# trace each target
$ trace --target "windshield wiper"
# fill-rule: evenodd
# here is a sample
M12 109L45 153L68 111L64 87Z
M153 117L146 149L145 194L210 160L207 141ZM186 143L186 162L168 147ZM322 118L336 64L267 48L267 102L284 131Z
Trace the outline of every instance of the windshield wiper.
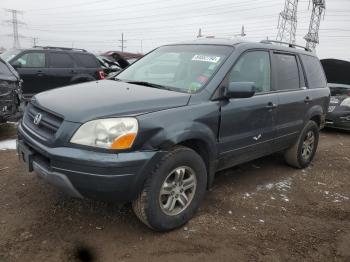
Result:
M172 88L165 86L161 85L148 82L144 81L126 81L126 83L128 83L133 84L146 86L154 88L169 90L172 90L173 92L173 88Z

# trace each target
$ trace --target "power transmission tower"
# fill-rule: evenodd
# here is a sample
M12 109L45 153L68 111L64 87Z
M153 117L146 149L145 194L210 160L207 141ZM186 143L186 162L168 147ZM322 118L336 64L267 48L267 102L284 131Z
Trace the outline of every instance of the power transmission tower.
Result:
M13 31L13 33L9 36L13 36L13 48L18 49L20 48L20 44L19 39L20 38L24 36L19 35L18 28L19 25L24 25L24 23L18 20L17 15L23 13L22 11L11 9L6 9L4 10L11 14L12 18L12 19L3 21L5 22L11 25L12 25Z
M323 15L326 8L325 1L326 0L312 0L313 4L312 13L308 32L305 36L304 38L306 41L306 47L314 51L315 51L316 46L319 42L319 29L322 16Z
M284 41L290 43L295 43L296 39L297 17L297 12L298 0L285 0L285 3L284 10L280 13L278 23L278 32L276 40L279 41Z
M124 40L124 36L122 32L121 36L121 40L117 40L122 43L121 44L119 47L120 47L122 52L124 52L124 48L126 48L126 46L124 46L124 43L128 41L126 40Z

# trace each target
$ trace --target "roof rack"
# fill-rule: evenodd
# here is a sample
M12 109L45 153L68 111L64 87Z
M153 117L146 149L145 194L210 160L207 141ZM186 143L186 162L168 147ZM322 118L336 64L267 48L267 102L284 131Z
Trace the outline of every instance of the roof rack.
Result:
M261 41L260 42L260 43L269 44L277 44L286 45L291 48L295 48L297 47L305 50L306 51L310 52L312 51L308 48L303 46L290 43L286 42L279 41L273 40L263 40Z
M33 46L33 48L40 48L47 49L62 50L75 51L88 52L84 49L74 48L61 47L47 46L46 46Z

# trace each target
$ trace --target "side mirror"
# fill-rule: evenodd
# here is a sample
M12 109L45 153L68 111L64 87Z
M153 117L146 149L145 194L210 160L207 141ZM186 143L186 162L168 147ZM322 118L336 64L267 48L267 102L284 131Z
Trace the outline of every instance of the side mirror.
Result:
M251 97L255 94L256 90L255 83L253 82L231 82L225 91L225 97L228 98L247 98Z
M14 69L17 69L22 67L22 65L19 61L15 61L15 62L11 64Z

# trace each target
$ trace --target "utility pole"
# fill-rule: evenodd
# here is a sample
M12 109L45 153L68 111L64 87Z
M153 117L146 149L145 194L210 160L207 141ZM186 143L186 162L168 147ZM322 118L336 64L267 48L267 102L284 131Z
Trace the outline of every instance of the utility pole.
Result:
M9 23L7 24L12 25L13 31L13 33L9 36L13 36L13 48L15 49L19 49L20 47L19 37L20 38L24 36L19 35L18 28L19 25L24 25L24 23L18 20L17 15L23 13L22 11L11 9L5 9L11 16L12 17L10 20L6 20L3 22Z
M313 4L312 13L308 32L305 36L304 38L306 41L306 47L312 50L313 51L315 51L316 45L319 44L319 32L320 22L326 8L325 0L312 0Z
M242 25L241 32L240 34L233 35L236 37L245 37L246 36L245 29L244 25Z
M38 41L38 37L34 37L32 38L33 42L33 47L37 46Z
M124 40L124 36L122 32L121 36L121 40L117 40L122 43L121 44L119 47L121 47L121 51L124 52L124 48L126 48L126 46L124 46L124 42L127 42L127 40Z
M200 27L198 33L197 38L199 38L203 37L201 28Z
M284 41L286 42L295 44L296 39L297 17L297 12L298 0L285 0L285 3L284 10L280 13L278 23L278 33L276 39L278 41Z

